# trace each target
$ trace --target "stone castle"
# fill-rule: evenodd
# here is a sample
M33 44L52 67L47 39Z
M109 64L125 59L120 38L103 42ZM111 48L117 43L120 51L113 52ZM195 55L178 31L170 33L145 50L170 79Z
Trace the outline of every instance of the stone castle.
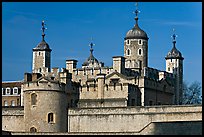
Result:
M193 124L199 129L201 114L202 111L200 106L180 106L182 102L183 70L183 58L181 53L176 47L176 35L173 33L173 46L166 56L166 71L162 71L148 66L148 35L139 26L138 19L138 10L136 10L135 24L133 28L128 31L124 39L124 56L113 56L113 66L105 67L103 62L99 62L94 56L93 51L93 42L90 43L90 56L86 59L81 68L77 68L77 60L73 59L66 60L66 68L51 68L51 49L49 45L45 40L44 25L44 20L42 23L42 40L33 50L33 56L32 73L25 73L21 88L20 98L21 102L19 107L3 107L2 114L2 129L6 131L17 132L21 132L21 134L48 133L61 133L65 134L76 133L81 134L85 133L89 134L106 133L110 134L113 133L123 134L127 133L134 134L157 134L152 132L152 126L156 126L158 122L175 121L197 121ZM108 114L108 122L112 127L106 129L104 120ZM154 117L155 121L151 121L149 118L153 113L161 118ZM167 115L172 114L177 115L178 112L182 114L173 119ZM145 132L139 131L147 125L149 126ZM131 122L131 119L137 123L135 124L126 123ZM114 129L114 124L117 124L119 128ZM195 117L192 119L192 112L195 112ZM115 122L110 122L112 118ZM154 125L148 124L153 122ZM183 115L187 115L184 119ZM119 125L124 122L125 124ZM95 115L100 117L94 117ZM142 122L137 121L142 120ZM127 127L132 125L132 127Z

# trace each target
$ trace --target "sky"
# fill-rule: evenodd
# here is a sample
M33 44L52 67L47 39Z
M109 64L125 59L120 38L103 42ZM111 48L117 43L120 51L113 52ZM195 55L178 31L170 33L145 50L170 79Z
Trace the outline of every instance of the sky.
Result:
M65 68L65 61L68 59L74 59L78 60L77 68L81 68L82 64L88 57L90 53L90 49L89 45L92 38L95 45L93 53L98 60L105 63L105 66L112 66L112 56L124 56L124 39L128 30L132 29L135 23L134 17L135 17L134 11L136 10L136 2L2 2L2 81L14 81L23 80L25 72L32 72L32 49L36 47L38 43L40 43L42 38L41 23L43 19L46 25L45 36L45 40L49 45L52 50L51 55L51 67ZM176 39L176 47L181 53L184 58L184 62L183 80L188 83L191 83L195 81L202 83L202 2L138 2L139 16L139 27L146 32L149 38L148 43L148 66L160 70L166 70L165 61L165 57L172 48L172 41L173 29L175 29L175 34L179 36Z

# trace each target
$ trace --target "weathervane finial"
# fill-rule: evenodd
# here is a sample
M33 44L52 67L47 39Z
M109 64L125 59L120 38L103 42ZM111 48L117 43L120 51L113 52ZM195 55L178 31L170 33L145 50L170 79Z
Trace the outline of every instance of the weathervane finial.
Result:
M46 31L44 30L48 28L45 28L45 26L46 25L43 19L42 24L42 29L41 27L42 33L42 41L44 41L45 33L44 32Z
M173 27L173 36L172 34L173 41L173 45L175 48L176 41L176 37L178 37L175 33L175 29Z
M96 44L93 44L93 38L91 36L91 43L88 45L91 47L90 49L91 55L93 52L93 46Z
M138 24L138 15L140 11L138 9L138 2L136 2L135 6L136 4L136 9L134 13L135 13L136 17L135 16L136 24Z

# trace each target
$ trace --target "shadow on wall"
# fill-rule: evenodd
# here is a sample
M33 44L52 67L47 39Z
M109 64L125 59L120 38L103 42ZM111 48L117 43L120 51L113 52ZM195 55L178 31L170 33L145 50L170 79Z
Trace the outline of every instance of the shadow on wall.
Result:
M2 135L12 135L11 132L7 131L3 131L2 129Z
M153 134L156 135L202 135L202 121L177 121L173 122L155 122L154 125L154 129Z

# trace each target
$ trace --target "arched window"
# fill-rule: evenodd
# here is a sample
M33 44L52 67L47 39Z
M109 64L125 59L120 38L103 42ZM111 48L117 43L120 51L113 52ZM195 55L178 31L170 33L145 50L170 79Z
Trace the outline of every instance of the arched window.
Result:
M127 45L131 44L130 43L130 40L127 40Z
M138 51L138 55L142 55L142 49L139 49Z
M54 122L54 114L53 113L49 113L48 116L48 123L53 122ZM73 104L73 101L70 103Z
M30 132L34 133L32 132L37 132L37 129L35 127L31 127L30 130Z
M36 105L37 100L37 96L34 92L32 95L31 93L31 105Z
M11 102L11 106L15 106L15 101L13 99Z
M138 44L141 45L142 45L142 40L140 40L142 39L138 40Z
M132 54L130 53L130 49L127 49L127 55L128 55Z
M5 99L4 104L4 106L8 106L8 103Z

